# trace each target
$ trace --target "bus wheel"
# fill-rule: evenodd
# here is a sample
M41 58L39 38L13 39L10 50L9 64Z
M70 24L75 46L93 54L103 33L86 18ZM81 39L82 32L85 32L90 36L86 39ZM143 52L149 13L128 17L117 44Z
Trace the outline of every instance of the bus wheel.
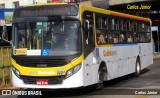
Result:
M135 76L138 77L139 77L141 73L141 69L140 60L137 60L136 63L135 72Z
M104 65L102 68L101 66L98 72L98 82L96 86L96 90L100 90L103 89L104 82L105 70L106 69Z

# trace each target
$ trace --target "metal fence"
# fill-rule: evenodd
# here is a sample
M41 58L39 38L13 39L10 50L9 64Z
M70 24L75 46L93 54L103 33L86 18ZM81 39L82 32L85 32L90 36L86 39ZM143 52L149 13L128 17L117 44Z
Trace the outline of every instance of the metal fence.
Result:
M3 87L8 86L6 85L11 85L12 82L11 79L12 81L11 76L11 47L4 46L0 46L0 86Z

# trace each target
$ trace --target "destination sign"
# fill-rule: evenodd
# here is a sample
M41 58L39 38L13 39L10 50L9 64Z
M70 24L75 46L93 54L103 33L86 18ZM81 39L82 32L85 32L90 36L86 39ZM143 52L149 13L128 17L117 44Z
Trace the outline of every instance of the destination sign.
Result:
M15 14L14 14L16 18L29 17L44 17L57 15L55 16L59 15L66 16L74 16L78 15L78 11L76 6L72 5L53 5L51 6L38 6L32 7L34 6L30 7L27 7L15 9Z

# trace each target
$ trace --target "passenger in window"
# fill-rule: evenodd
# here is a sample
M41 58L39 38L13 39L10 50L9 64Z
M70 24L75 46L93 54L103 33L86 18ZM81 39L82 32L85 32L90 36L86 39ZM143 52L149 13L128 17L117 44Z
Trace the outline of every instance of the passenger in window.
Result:
M145 31L145 26L143 22L142 25L142 31Z
M111 34L109 34L108 39L109 43L113 43L114 42L113 38Z
M128 42L133 42L133 39L131 34L128 34Z
M108 40L108 37L106 33L105 37L105 41L107 44Z
M108 23L108 19L106 19L104 23L105 23L106 26Z
M145 38L144 35L142 35L140 41L141 42L145 42Z
M149 29L152 29L148 26L146 26L147 33L148 32L152 31Z
M150 42L150 37L151 37L150 33L147 33L147 42Z
M99 30L96 31L97 35L97 41L98 45L100 43L105 43L104 37L102 32Z
M26 40L24 35L20 35L19 42L19 48L25 48L25 40Z
M139 42L139 38L140 39L138 34L137 36L136 34L135 38L135 42Z
M118 43L118 35L117 37L115 33L113 36L113 39L114 43Z
M134 41L134 42L138 42L139 41L139 37L137 33L136 35L136 32L133 33Z
M118 38L115 37L114 39L114 43L118 43Z
M124 34L120 34L120 42L123 43L125 38L124 39Z

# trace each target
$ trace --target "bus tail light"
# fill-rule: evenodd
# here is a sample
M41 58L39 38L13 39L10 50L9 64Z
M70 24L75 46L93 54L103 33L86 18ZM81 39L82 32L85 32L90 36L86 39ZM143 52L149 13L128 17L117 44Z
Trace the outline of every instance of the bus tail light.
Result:
M76 66L73 68L67 71L66 78L67 78L71 76L80 70L81 66L81 64L78 64L80 65Z

